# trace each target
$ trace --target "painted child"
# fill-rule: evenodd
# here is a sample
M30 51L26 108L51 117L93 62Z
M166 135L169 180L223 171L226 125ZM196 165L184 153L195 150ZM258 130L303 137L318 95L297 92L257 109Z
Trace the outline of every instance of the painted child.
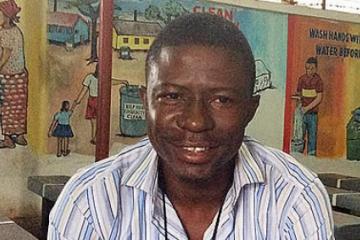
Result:
M73 112L73 109L70 109L70 102L68 101L63 101L62 104L60 111L55 114L52 122L49 129L48 135L49 137L54 136L52 137L57 137L57 157L61 157L61 155L66 156L70 153L69 144L69 138L72 138L74 135L70 125L70 118Z
M85 119L89 120L91 124L91 138L90 143L96 145L96 122L97 108L98 84L98 75L99 67L97 63L95 69L94 73L88 74L83 81L82 87L75 101L74 102L73 108L80 104L85 95L88 93L88 98L85 116Z

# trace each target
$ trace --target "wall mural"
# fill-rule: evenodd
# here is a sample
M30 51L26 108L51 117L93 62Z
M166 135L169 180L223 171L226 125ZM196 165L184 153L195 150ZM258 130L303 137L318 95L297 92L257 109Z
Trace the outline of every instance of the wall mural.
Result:
M266 137L261 134L255 134L262 140L279 139L272 142L274 146L281 147L283 130L282 121L277 120L283 113L281 108L275 111L267 111L274 105L283 106L285 93L284 83L286 74L284 66L286 62L282 52L286 52L286 15L276 14L266 14L262 17L262 12L248 10L200 1L124 1L116 0L113 23L113 64L111 126L111 142L126 142L126 137L142 137L146 134L145 114L138 92L140 86L145 84L144 68L146 53L158 32L170 21L181 14L192 12L206 12L219 15L232 22L241 28L250 40L252 46L262 45L261 49L257 48L254 52L256 58L257 74L255 93L263 95L264 101L259 115L250 128L251 133L262 133L266 130L271 133ZM71 1L59 0L55 1L49 0L48 31L50 66L50 88L53 93L51 103L52 112L57 112L64 99L70 102L74 111L71 119L74 136L69 146L79 153L93 154L94 148L90 146L95 143L95 130L96 122L95 118L89 119L89 108L96 108L95 92L86 81L88 77L94 78L97 55L96 50L97 46L99 5L98 1L85 1L75 0ZM264 54L264 49L276 44L281 47L281 51ZM266 28L271 23L272 31L260 33L254 33L253 28ZM277 122L276 128L268 124L260 123L263 119L262 112L270 122ZM56 144L52 140L49 144L50 151L60 153ZM268 40L270 36L278 36L272 41ZM84 121L84 117L89 120L90 124ZM81 100L88 96L87 102ZM49 118L49 123L53 122L53 118Z
M0 107L1 109L0 114L2 134L3 140L0 141L0 148L14 148L18 145L24 146L28 144L25 136L27 132L27 115L28 73L26 69L24 51L24 41L22 32L17 25L20 18L17 16L21 9L14 0L9 0L7 1L0 2Z
M315 18L295 16L289 16L289 32L287 94L286 114L289 121L285 121L285 129L292 129L285 134L292 135L291 150L321 157L341 158L345 156L349 159L360 159L360 153L355 146L359 143L360 129L355 127L357 122L353 116L360 105L359 79L360 67L360 25L333 21L328 21ZM299 116L298 106L303 110L299 113L303 115L303 124L299 124L295 116ZM293 94L297 94L297 100L292 98Z
M110 143L123 142L127 143L129 138L144 136L146 130L144 110L138 94L138 87L145 84L144 71L146 53L157 34L169 21L182 14L192 12L205 12L221 16L237 25L247 37L253 50L256 61L256 77L255 94L261 94L261 102L257 115L248 128L247 133L265 143L289 152L299 152L320 157L344 157L347 153L346 148L353 149L358 140L356 113L359 106L359 84L355 84L359 69L359 25L342 23L278 13L247 9L233 6L192 0L182 1L168 0L164 1L154 0L115 0L112 47L113 49L111 127ZM70 147L79 153L94 154L96 102L97 91L93 87L97 78L96 70L99 16L99 0L49 0L48 30L50 70L51 111L57 113L63 101L70 101L70 110L74 110L71 116L71 124L74 135L70 142ZM52 140L49 144L50 151L59 153L57 145ZM49 124L55 119L49 116ZM333 126L343 126L334 130Z

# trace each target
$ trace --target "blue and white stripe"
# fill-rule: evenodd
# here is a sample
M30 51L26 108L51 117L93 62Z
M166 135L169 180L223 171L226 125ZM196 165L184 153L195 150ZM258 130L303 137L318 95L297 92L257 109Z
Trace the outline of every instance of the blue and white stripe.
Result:
M239 157L235 168L233 184L226 197L223 210L219 224L217 239L256 240L264 239L323 240L334 239L332 214L327 193L317 176L299 164L290 156L278 150L266 147L251 139L246 137L239 151ZM53 240L111 239L122 240L151 240L164 239L164 223L161 193L157 183L157 155L149 141L145 139L137 144L127 148L117 155L80 171L72 177L61 194L50 215L48 239ZM169 239L187 239L184 229L170 201L166 197ZM215 225L216 215L213 221L206 231L203 239L211 239Z

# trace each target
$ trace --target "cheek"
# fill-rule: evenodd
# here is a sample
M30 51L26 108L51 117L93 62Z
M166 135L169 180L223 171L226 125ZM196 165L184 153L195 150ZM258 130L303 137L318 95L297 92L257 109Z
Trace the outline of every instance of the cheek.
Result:
M158 124L165 122L169 123L173 121L174 122L176 118L176 116L180 114L181 111L177 107L169 106L154 102L151 102L147 110L147 114L148 120L149 120L157 125Z
M223 136L225 138L230 138L234 140L242 139L243 135L246 125L246 115L244 114L235 113L233 114L221 114L213 116L213 119L215 123L215 127L214 131L217 132L214 134L219 134L219 136Z

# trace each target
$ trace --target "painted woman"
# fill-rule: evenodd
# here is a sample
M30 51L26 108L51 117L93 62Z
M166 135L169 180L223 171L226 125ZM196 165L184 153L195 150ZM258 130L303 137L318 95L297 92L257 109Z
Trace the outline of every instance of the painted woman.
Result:
M23 34L16 24L20 21L17 15L21 9L14 0L0 1L0 86L0 97L2 104L0 108L2 133L5 139L0 141L0 148L15 148L16 145L28 145L25 136L27 132L27 109L28 87L28 74L25 67L24 44Z

